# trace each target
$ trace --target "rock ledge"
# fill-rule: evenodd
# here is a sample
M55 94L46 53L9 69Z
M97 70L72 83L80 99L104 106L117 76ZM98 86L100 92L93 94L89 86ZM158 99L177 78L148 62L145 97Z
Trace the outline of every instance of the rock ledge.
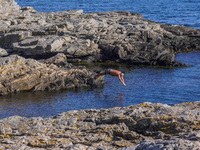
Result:
M43 118L39 117L35 118L27 118L16 116L11 117L0 120L0 141L1 143L0 148L19 149L69 149L74 150L78 149L85 150L95 150L99 149L106 150L113 150L117 149L122 150L148 150L175 149L179 150L186 149L191 149L196 150L200 148L200 102L186 103L179 104L172 106L158 103L156 104L148 102L132 106L122 108L98 109L79 110L69 111L50 118Z

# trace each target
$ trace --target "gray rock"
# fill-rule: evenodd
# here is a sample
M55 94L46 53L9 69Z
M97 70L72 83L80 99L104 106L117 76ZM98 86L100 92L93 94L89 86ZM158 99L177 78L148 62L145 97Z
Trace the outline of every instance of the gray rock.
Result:
M19 5L17 5L17 3L13 0L1 0L0 3L0 18L9 14L9 13L18 12L20 9Z
M1 48L0 49L0 57L4 56L8 56L8 53L5 49Z
M175 53L179 52L199 50L200 36L200 31L195 29L182 26L172 26L158 23L146 20L139 14L135 14L130 12L125 12L119 11L115 12L93 13L84 14L82 10L77 10L43 13L34 11L33 7L23 7L13 15L9 13L7 15L6 20L1 20L0 45L2 48L9 49L13 49L13 53L26 57L43 58L47 55L53 55L56 53L64 53L67 57L69 62L104 62L109 61L143 65L155 65L176 67L179 66L186 66L182 63L176 62L175 57ZM6 0L2 0L3 3L7 3ZM6 16L2 14L1 17Z
M189 141L184 139L180 139L176 138L177 139L163 140L147 141L145 141L138 145L135 150L161 150L166 149L170 150L177 149L175 150L191 149L199 149L200 147L200 142L198 141Z
M0 95L4 95L9 93L13 93L21 91L36 91L53 90L66 89L86 87L90 87L102 85L103 83L102 79L94 80L94 73L86 69L82 69L72 68L68 69L63 67L58 67L52 63L59 63L65 61L66 57L61 54L59 54L53 58L49 59L49 63L45 64L32 59L26 59L22 57L16 55L12 55L7 57L0 58Z
M28 57L43 58L40 62L33 59L26 59L20 56L14 55L0 58L0 95L22 91L34 91L53 90L99 86L103 84L103 77L96 80L93 79L94 73L84 68L71 66L68 62L104 62L108 61L148 65L175 66L185 66L181 63L175 61L175 53L180 52L188 52L200 49L200 31L195 29L182 26L174 26L162 24L146 20L139 14L119 11L115 12L93 13L84 14L82 10L75 10L59 12L53 12L45 13L37 12L31 7L20 8L13 0L0 0L0 46L3 52L3 56L6 56L5 49L9 49L9 54L16 54ZM0 120L0 149L96 149L110 150L119 149L149 149L199 149L200 145L199 141L200 103L197 101L192 103L184 103L171 106L164 104L143 103L138 105L121 108L115 108L95 110L96 109L65 112L56 116L48 118L25 118L18 116L14 116ZM53 58L46 57L55 55Z
M132 106L120 108L100 109L77 110L65 112L56 116L48 118L35 117L31 118L27 118L16 116L11 117L0 120L0 137L1 143L0 148L9 147L12 149L24 148L29 149L35 148L42 149L46 148L47 149L86 149L95 150L99 149L106 150L151 150L174 149L196 149L200 148L199 135L200 128L198 123L200 118L199 114L200 108L200 102L195 102L191 103L184 103L171 106L164 104L144 103ZM147 126L147 120L149 126ZM143 121L144 125L141 124Z
M58 66L67 65L67 59L66 55L62 53L59 53L54 56L48 59L38 60L41 62L49 64L54 64Z

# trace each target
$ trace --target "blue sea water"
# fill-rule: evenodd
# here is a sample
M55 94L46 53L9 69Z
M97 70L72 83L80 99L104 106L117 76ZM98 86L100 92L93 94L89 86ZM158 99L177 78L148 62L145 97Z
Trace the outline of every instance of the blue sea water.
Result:
M191 66L186 68L181 68L169 69L118 65L96 66L99 70L103 70L106 68L114 68L125 72L124 80L128 86L124 87L117 77L107 76L105 78L106 83L104 87L99 88L74 91L70 91L62 90L64 91L46 92L26 93L22 93L0 97L0 118L4 118L9 116L18 115L28 117L40 116L45 117L53 116L69 110L74 110L96 108L100 108L123 107L144 102L165 103L171 105L183 102L200 101L200 52L194 52L192 53L183 54L181 53L176 55L176 60ZM119 10L130 11L136 13L141 13L146 19L168 24L179 24L200 29L200 2L197 0L112 0L108 1L104 0L99 1L89 0L16 0L21 7L26 6L32 6L38 11L44 12L61 11L75 9L83 9L85 13L94 12L114 11Z
M200 0L97 0L43 0L15 0L21 7L26 6L32 6L36 10L42 12L50 12L70 10L78 9L82 9L85 13L94 12L117 11L129 11L142 14L144 18L158 22L164 23L168 24L183 25L191 27L200 28Z

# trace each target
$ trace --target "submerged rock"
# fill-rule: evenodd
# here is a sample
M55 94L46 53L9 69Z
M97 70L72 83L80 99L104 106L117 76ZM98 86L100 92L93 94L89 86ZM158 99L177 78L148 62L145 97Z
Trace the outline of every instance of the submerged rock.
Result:
M79 149L84 150L89 149L98 150L96 149L111 150L150 150L175 149L179 150L186 149L200 149L200 102L194 102L192 103L184 103L171 106L164 104L144 103L132 106L122 108L98 109L77 110L65 112L56 116L48 118L35 117L31 118L27 118L16 116L11 117L0 120L0 139L1 143L0 148L8 147L11 149L30 149L34 148L41 149Z

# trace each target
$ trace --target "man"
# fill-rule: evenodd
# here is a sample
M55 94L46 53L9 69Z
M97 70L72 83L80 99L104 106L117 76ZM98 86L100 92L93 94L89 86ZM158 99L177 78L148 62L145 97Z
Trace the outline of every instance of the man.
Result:
M100 76L104 75L109 74L113 76L118 76L119 80L121 81L124 86L126 86L125 81L124 83L123 75L125 75L121 72L117 70L111 69L106 69L105 71L100 73L96 75L95 76L94 78L96 79Z

